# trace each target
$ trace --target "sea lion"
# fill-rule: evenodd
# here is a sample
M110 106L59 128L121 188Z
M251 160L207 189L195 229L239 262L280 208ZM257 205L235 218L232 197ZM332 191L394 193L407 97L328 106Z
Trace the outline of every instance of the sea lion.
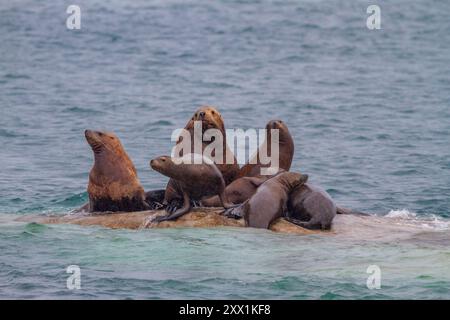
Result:
M262 145L258 149L255 155L253 155L252 160L247 162L240 170L238 177L253 176L257 176L261 174L261 168L266 168L270 166L270 163L266 164L261 163L261 160L259 156L261 151L267 149L267 156L271 156L271 141L272 136L271 129L279 129L279 168L289 172L291 166L294 153L294 142L286 124L280 120L270 120L266 126L266 138Z
M221 132L223 139L223 156L222 163L215 163L220 172L221 172L226 185L227 185L236 179L239 173L239 166L235 157L226 142L226 133L223 118L217 109L211 106L201 106L194 114L184 128L191 134L191 152L195 152L194 147L195 142L200 140L203 152L208 145L212 143L212 141L203 141L203 135L207 129L216 129ZM173 212L183 204L183 196L178 193L171 180L169 180L166 189L164 200L164 204L167 205L166 210L169 212ZM194 121L201 121L202 125L202 129L201 136L194 134ZM228 154L233 159L233 163L227 163L226 158ZM182 143L182 137L180 137L176 144ZM182 151L179 156L183 156Z
M287 211L287 204L290 192L295 188L305 183L308 179L309 175L291 172L282 172L269 179L262 184L260 186L252 197L239 206L226 211L227 216L243 217L247 226L251 227L268 229L273 221L285 215Z
M370 216L370 214L338 206L327 192L323 188L307 183L297 187L291 192L288 203L288 213L285 219L302 227L313 230L321 229L323 230L327 230L331 229L333 219L335 218L336 214L356 215L365 216Z
M308 229L317 229L328 230L331 228L332 222L337 213L337 208L334 202L330 196L326 191L319 187L307 183L297 187L291 192L288 203L288 215L285 219L298 225Z
M161 216L148 221L146 227L152 222L158 222L176 219L190 211L191 207L191 201L198 201L207 196L218 195L222 205L226 210L236 206L231 203L229 203L225 193L225 183L221 173L212 160L205 156L191 153L177 159L177 163L169 156L161 156L150 161L150 166L155 170L171 178L172 185L176 192L183 195L183 207L165 216ZM193 159L200 159L199 163Z
M150 206L146 203L144 190L139 181L135 167L133 163L130 159L117 136L114 133L108 132L85 130L85 136L94 153L94 164L89 175L89 182L87 190L89 197L89 212L124 211L129 212L134 211L149 210Z

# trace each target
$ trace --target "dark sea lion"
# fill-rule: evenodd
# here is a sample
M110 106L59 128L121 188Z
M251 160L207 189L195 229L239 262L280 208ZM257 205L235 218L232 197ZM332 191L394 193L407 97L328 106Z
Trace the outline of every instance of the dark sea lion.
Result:
M228 210L226 214L230 216L243 217L246 223L246 226L251 227L268 229L271 223L277 219L284 216L287 212L287 204L290 192L295 188L303 184L307 181L308 177L307 175L293 172L282 172L269 179L259 186L255 194L249 199L239 206Z
M222 163L215 163L220 172L221 172L226 185L227 185L236 179L239 173L239 166L235 157L226 142L226 133L223 118L217 109L211 106L201 106L194 114L185 127L185 128L191 135L191 152L194 152L194 142L200 140L203 152L208 145L212 143L212 141L203 141L203 135L207 129L217 129L222 133L223 139L223 156ZM172 212L182 205L183 201L182 195L178 193L171 180L166 187L164 202L167 206L167 211ZM194 135L194 121L201 121L202 125L202 136ZM227 153L233 159L233 163L227 163L226 159ZM182 136L177 142L177 144L182 143ZM179 156L183 156L182 152Z
M338 206L327 192L321 188L308 183L295 188L291 193L288 203L288 214L285 219L302 227L313 230L321 229L324 230L328 230L331 228L333 219L335 218L336 214L347 214L369 216L369 214Z
M334 202L328 193L324 190L316 186L307 183L297 187L291 192L288 203L288 215L287 220L308 229L317 229L328 230L331 228L332 222L337 212L337 208Z
M158 222L177 219L179 217L187 213L191 210L191 201L199 201L204 197L218 195L222 205L226 210L236 206L229 202L225 193L225 183L221 173L215 164L208 157L197 154L187 154L177 160L182 159L184 163L175 163L174 159L168 156L161 156L150 161L150 166L155 170L171 178L173 188L178 193L183 194L183 207L165 216L156 217L147 223L146 226L152 222ZM201 164L194 164L194 157L201 158ZM187 159L191 160L191 164L185 163Z
M124 211L128 212L135 211L147 210L151 209L145 200L145 195L144 190L139 181L135 167L133 163L130 159L117 136L110 132L106 132L86 130L85 136L94 153L94 164L89 175L88 193L89 197L89 212Z
M258 149L257 153L253 156L251 161L250 161L241 168L239 172L239 177L251 176L257 176L261 174L261 168L265 168L270 166L270 164L262 164L259 156L262 149L267 148L267 155L271 157L271 129L279 129L279 168L289 172L291 166L294 153L294 142L286 124L280 120L270 120L266 126L266 138L262 145Z

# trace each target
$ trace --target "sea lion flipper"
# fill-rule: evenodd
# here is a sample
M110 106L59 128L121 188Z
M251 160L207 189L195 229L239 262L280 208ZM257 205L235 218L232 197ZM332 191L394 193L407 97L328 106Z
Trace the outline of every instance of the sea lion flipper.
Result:
M191 202L189 196L185 193L183 192L184 199L184 203L183 207L179 209L172 213L162 216L158 216L149 218L144 224L144 228L148 228L149 225L153 223L157 223L165 221L175 220L183 215L187 213L191 210Z
M189 212L191 209L191 200L189 196L186 192L183 191L183 198L184 200L183 207L177 210L171 214L167 216L166 216L165 220L174 220Z
M224 210L221 214L229 218L240 219L244 216L243 215L244 209L243 211L244 206L248 201L248 200L242 204L235 205L231 207Z
M183 204L182 200L178 198L173 198L166 206L166 212L170 213L174 213L177 210L183 206Z

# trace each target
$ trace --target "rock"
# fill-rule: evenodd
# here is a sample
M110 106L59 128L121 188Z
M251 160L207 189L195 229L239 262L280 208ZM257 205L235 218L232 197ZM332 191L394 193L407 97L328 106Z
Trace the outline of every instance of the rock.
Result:
M34 222L44 224L75 224L85 226L101 226L114 229L138 229L143 228L144 223L148 217L167 214L162 210L147 211L120 213L105 213L101 214L91 213L78 213L61 216L42 216L32 215L19 218L18 221L29 222ZM221 216L220 212L224 210L220 208L194 208L194 210L174 221L165 221L158 223L151 224L148 228L184 228L199 227L203 228L222 227L245 227L243 218L238 220ZM295 225L281 218L270 225L270 230L277 232L295 234L311 234L321 232L308 230Z

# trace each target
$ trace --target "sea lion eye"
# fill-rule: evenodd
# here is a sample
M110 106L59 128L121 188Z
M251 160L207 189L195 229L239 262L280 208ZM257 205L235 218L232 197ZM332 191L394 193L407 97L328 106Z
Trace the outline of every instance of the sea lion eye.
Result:
M100 135L98 136L103 136L103 133L101 132L97 133Z
M215 113L215 111L210 112L214 115Z

